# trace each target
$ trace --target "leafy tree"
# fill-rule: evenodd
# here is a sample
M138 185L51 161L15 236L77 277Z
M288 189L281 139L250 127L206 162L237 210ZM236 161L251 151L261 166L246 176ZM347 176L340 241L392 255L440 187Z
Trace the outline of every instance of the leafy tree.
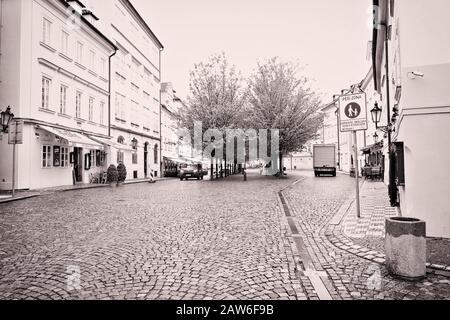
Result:
M282 62L277 58L273 58L263 63L258 63L257 69L249 79L248 90L248 106L246 112L246 122L254 129L280 129L279 160L281 175L282 173L282 159L283 155L300 150L306 142L316 137L319 128L323 120L322 115L317 112L321 107L320 99L311 89L309 85L309 79L303 76L299 76L299 67L291 62Z
M240 126L245 98L242 86L242 79L236 70L235 66L230 64L225 54L223 53L211 56L207 62L201 62L194 65L194 69L190 75L190 94L188 97L188 103L186 108L179 111L178 116L182 127L188 129L193 139L194 136L194 122L202 122L203 135L207 129L217 129L221 130L237 128ZM203 148L207 142L202 145ZM226 163L226 155L224 159Z

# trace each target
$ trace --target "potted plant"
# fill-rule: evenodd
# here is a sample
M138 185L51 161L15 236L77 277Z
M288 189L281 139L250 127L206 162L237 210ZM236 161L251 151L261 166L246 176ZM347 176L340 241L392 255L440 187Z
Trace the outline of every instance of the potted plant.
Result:
M123 163L121 163L117 166L118 178L118 185L123 185L123 184L126 179L127 174L126 167Z
M108 169L107 172L107 180L109 183L111 187L113 187L117 185L118 177L118 171L115 165L111 164Z

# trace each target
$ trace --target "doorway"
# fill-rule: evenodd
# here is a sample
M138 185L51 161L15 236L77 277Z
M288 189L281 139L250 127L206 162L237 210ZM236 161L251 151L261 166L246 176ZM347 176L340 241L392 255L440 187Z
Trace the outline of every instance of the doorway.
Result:
M144 146L144 175L146 179L148 176L148 143L145 143Z
M83 180L82 174L83 166L83 150L82 148L74 147L74 171L75 181L78 182L82 182Z

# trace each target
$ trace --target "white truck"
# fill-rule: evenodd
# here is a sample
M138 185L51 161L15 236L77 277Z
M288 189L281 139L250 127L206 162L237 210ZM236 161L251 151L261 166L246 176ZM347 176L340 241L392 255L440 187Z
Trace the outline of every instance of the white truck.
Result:
M331 175L335 177L336 175L336 146L333 144L318 144L313 146L313 164L315 176L317 177L324 174Z

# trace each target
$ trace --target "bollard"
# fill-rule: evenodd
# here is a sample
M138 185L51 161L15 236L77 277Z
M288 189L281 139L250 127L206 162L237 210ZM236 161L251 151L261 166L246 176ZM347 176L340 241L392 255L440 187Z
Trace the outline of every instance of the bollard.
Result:
M420 280L426 276L426 223L418 219L401 217L394 217L386 220L386 234L385 238L386 266L389 273L394 276L407 280Z
M245 170L243 176L244 174L244 181L247 181L247 174Z

